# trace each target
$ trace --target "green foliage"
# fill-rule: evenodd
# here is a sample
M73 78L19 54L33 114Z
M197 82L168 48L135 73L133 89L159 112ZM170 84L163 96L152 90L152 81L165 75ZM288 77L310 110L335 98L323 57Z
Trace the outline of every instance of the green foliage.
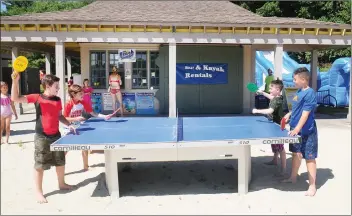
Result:
M295 17L328 22L351 24L351 0L347 0L345 1L257 1L243 2L245 1L237 2L239 1L233 2L250 11L265 17L270 17L274 16L281 17ZM341 49L332 49L319 51L319 55L318 59L321 66L327 63L331 63L335 60L341 57L351 56L351 47L347 48ZM302 53L289 53L290 56L300 63L310 63L310 52Z
M73 9L80 8L87 5L92 2L94 1L92 0L68 1L59 0L33 1L22 1L4 0L3 2L6 4L7 10L1 13L1 16L7 16L20 15L32 13L39 13L57 11L71 10Z
M279 7L280 2L276 1L269 1L271 2L266 2L263 6L257 9L256 8L256 13L262 16L267 17L277 16L278 17L282 16L282 11L280 9L280 5Z
M66 0L53 0L31 1L23 1L3 0L3 3L6 4L7 10L2 12L0 16L7 16L20 15L34 13L39 13L57 11L71 10L83 7L93 2L95 0L80 0L72 1ZM29 61L28 67L33 68L45 68L45 55L41 53L36 53L21 51L19 55L23 55L27 57ZM72 59L71 63L72 67L72 73L80 73L80 59ZM53 55L51 58L51 66L52 66L51 70L55 75L55 58ZM1 49L1 53L8 52ZM11 60L9 65L11 67Z

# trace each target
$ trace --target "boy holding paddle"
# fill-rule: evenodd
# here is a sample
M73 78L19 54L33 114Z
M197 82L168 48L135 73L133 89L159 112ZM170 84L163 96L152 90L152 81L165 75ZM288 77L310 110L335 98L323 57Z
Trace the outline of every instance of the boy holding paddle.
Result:
M12 82L11 98L14 102L23 103L32 103L35 105L36 113L36 123L34 141L34 159L35 163L34 165L35 181L37 200L38 203L47 203L47 200L44 196L42 187L44 170L49 170L52 166L56 166L56 170L58 181L59 190L69 190L74 187L65 183L65 156L63 151L50 151L50 145L60 138L61 136L59 129L59 122L63 123L71 130L75 132L75 129L70 124L66 118L61 114L62 110L61 100L58 96L60 78L50 74L44 76L41 83L42 83L44 90L44 94L33 94L22 96L19 95L19 81L20 77L15 67L14 73L12 74L13 84Z
M265 92L261 91L256 92L263 95L270 100L269 107L268 109L253 109L253 114L263 114L268 115L270 119L271 119L276 123L280 124L281 120L284 115L283 110L283 97L281 94L281 92L283 88L283 83L281 80L277 79L272 81L271 82L269 90L269 94ZM272 161L265 163L268 165L277 165L278 163L278 157L280 154L281 164L281 171L280 175L284 175L286 171L286 153L283 144L272 144L271 147L274 154Z
M296 183L299 169L303 157L306 161L309 179L309 187L305 195L308 196L314 196L316 192L316 161L318 149L318 142L317 129L314 112L317 105L316 93L313 89L309 87L309 78L310 80L309 71L304 67L294 70L294 83L299 89L294 97L292 101L292 111L284 116L287 123L290 118L290 136L300 135L302 140L301 143L294 144L290 144L289 149L293 154L292 161L292 167L291 176L282 182Z

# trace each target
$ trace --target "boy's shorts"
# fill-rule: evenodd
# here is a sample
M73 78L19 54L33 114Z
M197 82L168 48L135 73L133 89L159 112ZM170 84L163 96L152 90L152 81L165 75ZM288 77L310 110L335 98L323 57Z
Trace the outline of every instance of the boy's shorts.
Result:
M65 155L63 151L50 151L50 145L60 138L62 134L58 133L57 135L51 136L47 136L40 134L36 133L34 139L35 146L34 157L35 163L34 168L36 169L40 169L47 170L51 168L51 166L64 166L65 164Z
M317 128L315 127L314 131L310 134L309 135L301 136L302 141L300 142L302 143L290 144L289 147L289 151L293 152L294 153L301 153L304 159L309 160L314 160L318 155L318 139Z

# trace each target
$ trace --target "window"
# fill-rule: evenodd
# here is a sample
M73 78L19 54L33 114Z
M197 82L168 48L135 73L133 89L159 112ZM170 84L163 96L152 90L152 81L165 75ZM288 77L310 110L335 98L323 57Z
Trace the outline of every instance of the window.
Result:
M125 87L125 71L124 62L121 62L120 63L118 54L119 55L117 51L113 51L109 52L109 75L111 74L113 66L117 67L119 72L117 73L121 76L122 84L120 87L122 89L126 88Z
M126 80L133 83L129 83L128 88L132 87L132 89L148 89L152 87L157 90L160 86L160 70L158 65L156 61L159 55L159 51L136 51L136 62L130 63L119 62L119 55L117 50L112 50L107 52L105 51L90 51L90 78L91 86L96 89L108 89L108 78L111 73L114 66L118 68L119 72L117 73L121 76L122 82L121 89L125 89L125 64L127 64L126 67L129 68L132 66L132 76Z
M90 72L91 70L90 76L91 74L90 79L91 85L93 88L100 89L105 89L106 87L106 52L104 51L95 51L90 53Z
M132 88L135 89L148 89L148 80L147 71L148 73L147 66L147 52L145 51L137 51L136 56L136 62L133 63L132 68L133 66L132 73Z
M153 87L153 89L158 89L159 87L159 67L156 63L156 59L158 58L159 52L157 51L150 51L150 87Z

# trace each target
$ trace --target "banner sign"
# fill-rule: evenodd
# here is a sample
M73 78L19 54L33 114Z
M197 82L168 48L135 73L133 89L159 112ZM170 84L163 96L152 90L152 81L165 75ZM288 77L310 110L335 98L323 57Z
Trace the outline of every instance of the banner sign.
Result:
M122 95L124 108L123 112L126 114L136 114L136 104L135 93L133 93L123 92Z
M101 113L102 111L102 94L100 93L92 93L91 97L92 107L94 112L97 113Z
M111 110L113 110L113 102L112 97L110 93L106 92L107 93L103 93L103 107L104 111Z
M119 62L136 62L136 50L134 49L120 49L118 50Z
M150 93L144 92L146 93L136 93L137 112L137 114L145 115L150 114L156 114L154 107L154 93Z
M228 84L228 64L222 63L203 63L199 64L195 63L176 63L176 83L179 84Z

